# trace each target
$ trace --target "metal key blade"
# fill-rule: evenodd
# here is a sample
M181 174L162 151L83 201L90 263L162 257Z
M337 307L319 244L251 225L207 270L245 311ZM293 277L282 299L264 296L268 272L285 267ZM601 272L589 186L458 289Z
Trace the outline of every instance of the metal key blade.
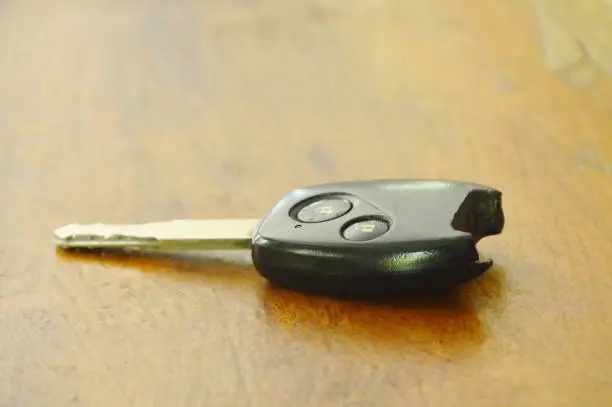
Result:
M69 224L56 229L53 234L53 242L59 247L66 249L74 249L79 248L90 249L163 250L221 250L250 249L252 237L260 221L259 219L216 219L214 220L178 220L163 222L136 224L129 225L93 224L86 225L78 224Z

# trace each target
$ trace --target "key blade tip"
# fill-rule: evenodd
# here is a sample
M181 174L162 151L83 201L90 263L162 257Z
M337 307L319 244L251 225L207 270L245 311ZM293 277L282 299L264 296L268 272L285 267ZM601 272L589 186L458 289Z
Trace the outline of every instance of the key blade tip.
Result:
M78 229L77 225L71 224L67 224L55 229L52 235L52 242L56 245L62 247L69 247L70 245L69 243L71 239L75 237L77 228Z
M119 233L112 226L100 224L92 224L88 225L78 224L67 224L54 230L52 236L52 242L58 247L64 249L114 249L119 248L126 249L149 248L156 247L158 242L155 238L147 236L132 236Z
M99 244L93 239L84 237L89 235L84 234L84 228L82 225L74 224L66 224L54 230L52 236L52 243L57 247L61 249L94 248Z

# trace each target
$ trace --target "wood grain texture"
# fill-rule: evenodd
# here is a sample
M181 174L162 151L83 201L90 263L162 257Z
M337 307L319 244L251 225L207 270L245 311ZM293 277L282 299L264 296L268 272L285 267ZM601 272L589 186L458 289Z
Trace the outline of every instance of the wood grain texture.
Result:
M538 406L606 406L612 399L612 216L612 85L605 75L587 87L577 87L548 67L536 10L532 1L359 0L355 1L200 1L6 0L0 2L0 324L0 406L331 406ZM508 223L504 234L481 243L482 256L493 257L498 265L482 278L460 288L451 298L376 306L308 297L268 286L253 269L245 252L196 258L73 258L57 254L49 241L52 229L67 222L135 222L170 219L261 216L289 189L320 182L385 177L444 177L485 183L502 189Z
M591 86L601 74L606 75L612 75L612 2L608 0L587 0L576 2L569 0L533 0L538 20L542 43L548 65L550 69L562 75L573 84L581 86Z

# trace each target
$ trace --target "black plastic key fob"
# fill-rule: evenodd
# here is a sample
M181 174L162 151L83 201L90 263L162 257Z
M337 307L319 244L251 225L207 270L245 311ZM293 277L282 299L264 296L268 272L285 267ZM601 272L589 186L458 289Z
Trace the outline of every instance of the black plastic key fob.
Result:
M294 190L281 199L260 224L253 238L252 257L255 267L261 275L273 284L304 293L344 298L381 298L413 295L420 292L445 290L477 277L492 266L492 260L480 261L476 245L483 237L500 234L505 224L500 191L478 184L444 180L374 180L319 185Z

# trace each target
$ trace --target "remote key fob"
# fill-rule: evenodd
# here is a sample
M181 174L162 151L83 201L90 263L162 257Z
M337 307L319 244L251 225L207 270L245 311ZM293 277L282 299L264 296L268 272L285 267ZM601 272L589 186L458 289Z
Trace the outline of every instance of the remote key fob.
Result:
M476 245L483 237L500 234L505 224L500 191L489 187L472 183L443 180L375 180L324 184L294 190L283 197L259 224L252 238L252 260L259 273L273 284L304 293L345 298L362 298L407 296L428 291L446 290L477 277L492 266L492 260L480 260Z
M377 180L326 184L294 190L281 199L264 219L229 219L179 220L138 224L67 224L53 231L53 240L57 246L67 249L173 250L203 250L250 249L255 267L262 276L274 284L306 293L349 298L395 297L447 289L476 277L485 272L492 264L491 260L480 261L475 245L484 237L501 233L505 222L501 204L501 193L493 188L471 183L440 180Z

